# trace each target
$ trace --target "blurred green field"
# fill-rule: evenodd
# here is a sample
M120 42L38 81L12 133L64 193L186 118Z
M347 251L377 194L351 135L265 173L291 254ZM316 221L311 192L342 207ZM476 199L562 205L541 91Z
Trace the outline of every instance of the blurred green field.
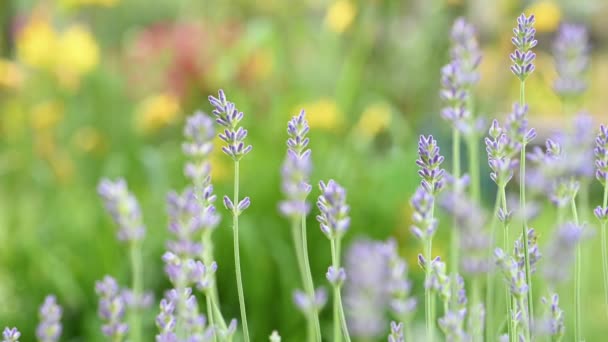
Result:
M363 236L381 240L394 236L410 265L416 294L422 299L422 274L414 260L421 248L409 231L411 211L408 202L419 182L415 168L417 134L435 134L449 160L450 128L439 116L440 101L438 95L440 68L448 61L449 29L454 18L464 15L477 26L484 55L476 97L478 112L489 117L504 117L518 93L518 83L509 70L510 35L516 17L523 10L536 13L539 44L537 70L527 84L532 124L545 136L551 129L564 127L567 114L550 88L555 75L550 54L553 35L561 20L585 23L590 31L593 50L590 88L579 106L606 122L608 78L608 22L608 4L603 1L527 1L389 0L225 1L63 0L51 1L7 0L0 1L0 292L0 326L19 326L25 341L33 341L38 307L46 294L55 293L65 310L63 341L101 341L94 284L106 274L115 275L124 286L130 282L126 248L115 239L115 227L105 213L95 190L99 178L124 176L141 203L148 232L144 245L146 286L159 298L170 285L162 270L161 257L167 235L166 192L186 186L181 149L183 119L197 109L210 112L207 96L222 88L244 113L253 151L241 163L241 192L251 197L253 205L242 218L241 259L251 332L255 341L263 341L276 328L286 341L303 341L305 334L304 317L293 307L292 290L300 285L288 222L279 215L276 204L281 200L279 169L285 154L286 122L302 108L308 110L314 166L313 183L333 177L347 188L353 223L344 244ZM598 239L588 241L583 299L587 341L602 341L606 335ZM215 234L219 292L225 317L238 317L229 214L219 207L224 220ZM330 262L329 244L311 213L308 224L311 263L315 284L325 284L325 272ZM232 165L217 148L212 160L217 195L232 191ZM532 224L544 233L552 230L553 214L549 208ZM437 254L447 256L448 230L441 224L436 242ZM482 172L483 196L490 204L495 195L495 184ZM147 315L146 340L152 340L155 332L154 319L158 309L155 304ZM331 309L322 313L322 330L331 331ZM592 185L592 206L599 202L599 185ZM571 306L568 287L561 294L567 310ZM424 326L422 310L418 310L416 325ZM311 198L319 196L315 186Z

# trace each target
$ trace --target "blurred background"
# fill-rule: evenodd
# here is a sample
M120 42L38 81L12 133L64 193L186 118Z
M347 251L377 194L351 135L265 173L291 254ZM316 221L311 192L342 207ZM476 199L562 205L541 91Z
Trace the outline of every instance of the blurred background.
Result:
M285 153L286 121L304 107L310 121L314 168L313 183L333 177L347 187L353 222L345 243L364 237L381 240L394 237L410 264L416 294L421 295L421 273L414 260L420 248L409 232L410 216L409 199L418 183L415 164L416 138L419 133L436 135L447 154L451 129L439 116L440 103L438 95L440 67L448 61L449 31L453 19L464 15L477 27L484 54L475 105L481 115L503 117L519 94L519 83L509 70L510 39L516 18L522 11L536 14L539 45L536 71L526 85L532 123L543 132L566 124L560 100L550 88L556 75L550 54L553 35L562 21L583 23L589 28L593 50L589 91L578 105L606 122L608 78L608 5L607 1L429 0L174 0L56 0L52 1L0 0L0 255L0 325L19 326L25 342L33 340L38 306L49 292L64 306L65 341L101 341L94 284L106 274L115 275L124 286L130 283L126 247L116 240L116 231L95 192L99 178L124 176L142 205L148 234L145 243L145 285L159 298L169 285L162 271L161 256L167 234L164 196L171 189L182 189L186 184L180 147L184 118L198 108L210 112L207 96L222 88L244 113L254 151L241 162L241 193L252 197L252 206L242 218L241 257L251 330L256 341L262 341L276 328L287 341L301 341L305 333L304 319L292 304L292 290L300 285L287 221L278 214L277 202L281 199L279 169ZM220 297L226 317L238 317L229 217L221 207L224 220L215 235ZM603 315L600 268L591 265L589 285L584 292L587 338L602 337ZM316 284L326 284L324 274L330 262L329 245L311 214L308 221L311 262ZM231 191L232 165L227 157L216 151L213 157L213 176L218 196ZM440 229L435 245L439 255L447 255L448 232ZM150 341L155 331L153 319L158 310L156 305L149 310L146 330ZM493 199L495 186L483 172L484 198ZM323 311L323 330L331 330L330 310ZM536 226L551 225L550 213L539 216ZM600 249L596 242L588 243L594 252ZM319 196L316 187L310 198Z

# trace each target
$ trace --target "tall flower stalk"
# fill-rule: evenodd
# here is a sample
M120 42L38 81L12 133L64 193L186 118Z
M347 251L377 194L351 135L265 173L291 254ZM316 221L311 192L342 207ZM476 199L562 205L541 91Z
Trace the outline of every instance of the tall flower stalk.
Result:
M219 90L217 98L209 95L209 101L214 107L213 113L216 118L216 122L224 128L224 132L217 136L227 144L221 148L224 153L231 157L234 162L234 191L232 199L225 195L223 199L226 209L232 212L233 218L233 240L237 287L244 338L246 342L250 341L244 297L240 263L239 224L239 215L250 206L250 197L245 197L239 201L239 160L253 149L251 145L245 145L245 139L247 135L247 130L239 126L244 114L237 109L234 103L228 101L223 90Z
M332 260L332 264L328 269L326 276L333 288L333 297L334 341L340 342L343 336L349 342L350 338L346 322L341 296L341 288L346 278L345 270L340 265L341 240L350 226L349 207L346 202L346 190L333 180L329 180L326 184L322 180L319 185L321 192L317 202L320 213L317 217L322 232L327 236L330 241Z
M421 264L425 272L425 305L427 341L434 341L435 308L434 301L434 296L429 286L431 275L432 245L432 239L437 228L438 222L434 216L435 200L435 196L444 188L444 175L445 171L440 167L445 158L440 155L440 150L435 139L431 135L427 136L420 136L418 146L418 158L416 162L419 167L418 173L422 180L411 201L414 211L412 232L423 244L424 255L421 259L427 261Z
M105 207L112 217L119 229L118 234L118 240L125 241L129 244L130 257L132 276L132 285L133 305L130 305L130 330L129 328L130 339L135 342L142 341L141 307L140 303L143 297L143 265L141 247L145 232L145 228L142 217L141 210L137 201L133 194L128 191L127 184L123 178L113 182L104 178L98 185L98 192L104 201Z
M310 173L312 168L311 157L311 150L307 148L310 139L306 136L309 130L308 122L306 121L304 109L288 123L287 132L289 136L287 143L288 148L287 155L282 168L282 190L287 200L280 202L280 210L282 214L290 219L292 223L292 233L300 274L309 303L314 303L315 293L309 261L307 241L306 218L310 210L310 205L306 200L312 188L310 184ZM321 333L317 305L309 305L307 315L308 325L314 332L314 340L321 342Z
M535 38L535 19L534 14L528 17L522 13L517 20L517 27L513 29L514 35L512 42L516 48L510 56L513 63L511 70L520 79L520 91L519 104L527 109L525 98L525 82L527 78L535 69L533 62L536 56L534 52L530 50L538 44ZM528 317L530 327L534 316L533 303L533 292L529 258L528 253L527 228L525 183L526 165L525 167L526 155L526 149L527 139L523 139L519 142L522 144L520 154L520 213L522 213L522 235L524 240L525 258L525 276L528 289L527 294Z
M600 130L596 138L596 146L594 150L596 159L595 163L597 168L596 173L596 178L602 185L604 189L602 205L597 207L594 211L595 215L600 222L602 254L603 275L606 309L608 314L608 242L606 241L607 235L606 231L608 220L608 126L601 125Z

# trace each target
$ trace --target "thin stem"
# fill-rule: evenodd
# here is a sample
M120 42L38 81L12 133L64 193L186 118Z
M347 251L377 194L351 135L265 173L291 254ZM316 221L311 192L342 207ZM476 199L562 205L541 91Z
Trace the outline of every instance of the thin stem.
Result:
M308 252L307 241L306 215L302 215L301 224L301 232L302 254L303 252L302 258L304 262L304 268L305 284L308 288L308 293L310 300L314 301L315 297L314 282L313 284L312 273L310 267ZM311 318L313 326L315 331L316 341L321 342L322 340L320 325L317 309L315 305L311 313Z
M525 169L526 153L526 144L524 143L521 148L520 157L520 212L522 219L522 232L524 249L525 269L526 281L528 288L527 294L528 314L528 326L532 326L532 321L534 316L533 303L533 291L530 266L530 260L529 255L527 218L526 211L525 181L526 181L525 175L526 167ZM520 82L520 104L525 106L525 82ZM527 335L530 341L530 333L528 328Z
M143 267L141 253L141 242L136 241L131 244L130 254L133 275L132 282L134 302L134 305L131 309L131 318L130 337L133 342L141 342L142 338L141 315L140 302L143 290Z
M292 221L292 236L294 243L294 247L296 252L296 256L301 279L303 283L306 294L310 301L315 297L311 297L306 277L303 259L302 244L302 240L300 232L300 225L297 218ZM306 318L307 322L308 340L312 341L314 333L313 328L312 318L310 313L305 313Z
M210 327L215 330L213 330L213 338L214 342L217 341L217 328L214 321L213 309L211 301L212 301L211 294L206 296L207 314L209 321Z
M477 304L480 302L480 285L479 283L480 279L478 276L474 276L472 282L472 304L473 302L472 310L477 310L478 306ZM475 317L472 325L473 327L473 342L481 341L482 337L481 326L482 320L477 319L480 317Z
M508 332L511 340L514 340L516 335L512 323L512 301L509 289L505 284L505 295L507 311L507 315L509 323L508 326ZM509 224L508 220L503 222L504 233L503 240L503 249L505 252L508 251L510 245L509 238ZM502 209L504 214L508 213L508 210L506 196L505 185L501 184L499 187L499 191L501 200Z
M434 322L434 316L432 310L432 296L431 289L425 286L425 301L426 323L427 337L427 341L432 342L434 341L434 330L433 326ZM426 260L425 271L425 282L429 281L431 274L431 266L430 268L431 260L432 240L433 239L429 238L426 247L425 256Z
M488 272L486 281L487 285L486 298L485 300L487 308L486 321L486 331L485 340L488 341L494 336L494 310L495 300L494 296L495 284L495 272ZM496 195L495 204L490 226L491 232L491 236L490 241L494 242L497 228L497 217L499 209L501 205L501 193L499 190ZM492 260L492 247L491 244L488 248L488 260Z
M579 242L576 249L575 272L574 296L575 306L575 337L577 342L582 341L581 316L581 301L580 297L581 283L581 248ZM571 208L574 221L577 227L579 227L579 222L578 213L576 205L576 198L574 195L571 200Z
M241 318L243 328L244 338L246 342L250 342L247 320L242 281L240 262L239 242L238 223L239 213L237 208L239 202L238 198L239 192L239 162L235 160L234 169L234 193L233 206L234 204L233 213L233 232L234 250L235 264L237 287Z
M453 226L451 232L451 239L450 260L451 266L450 268L453 276L458 273L459 265L459 254L460 250L459 245L459 231L456 226L457 224L456 220L454 217ZM453 149L452 172L454 179L460 179L460 133L458 129L454 128L452 134L453 143L452 147ZM462 189L456 189L457 193Z
M602 250L603 272L604 281L605 301L606 309L608 315L608 248L606 238L606 221L605 219L601 221L601 240ZM607 181L604 187L603 206L602 208L606 208L608 205L608 183Z
M467 142L469 161L469 171L471 178L471 197L475 204L481 204L480 182L479 165L479 160L478 141L477 134L471 133L468 137ZM473 341L478 341L482 338L479 326L480 322L478 321L472 323L474 327L473 336ZM472 297L471 307L476 308L481 300L479 293L478 293ZM479 281L478 280L474 280L474 284Z

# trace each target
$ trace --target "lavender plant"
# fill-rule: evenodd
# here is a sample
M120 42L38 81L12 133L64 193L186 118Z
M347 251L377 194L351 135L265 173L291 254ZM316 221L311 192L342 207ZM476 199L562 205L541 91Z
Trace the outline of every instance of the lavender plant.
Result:
M50 295L45 298L44 302L39 311L39 318L40 322L36 330L36 336L40 342L57 342L61 336L62 330L61 320L62 312L62 308L57 304L55 296Z
M125 241L129 244L130 257L132 274L132 293L135 303L140 302L143 295L143 264L141 248L142 243L145 233L145 228L140 207L134 195L128 191L126 180L120 179L113 182L107 179L102 179L98 186L98 192L104 201L105 207L112 217L119 229L118 234L118 240ZM142 340L141 313L141 309L139 305L134 305L130 307L130 336L133 341L137 342Z
M330 241L332 260L332 266L329 267L326 276L333 288L333 295L334 341L340 341L343 336L347 341L351 341L349 334L341 298L341 288L346 278L346 274L344 269L340 267L340 259L341 241L343 236L349 228L350 222L349 212L350 208L346 202L346 190L333 180L329 180L326 184L322 180L319 185L321 193L316 203L320 213L317 217L321 230Z
M239 163L242 158L252 150L252 145L245 145L245 139L247 135L247 130L239 126L244 114L237 109L234 103L228 101L223 90L219 90L217 98L209 95L209 101L214 107L213 114L216 118L216 122L221 126L225 128L223 133L219 133L218 137L224 141L227 145L222 147L222 151L233 159L234 163L234 191L232 201L228 196L224 196L223 201L226 209L232 212L233 218L233 236L236 276L239 301L244 337L246 342L250 341L244 297L241 272L240 261L238 223L240 214L250 206L250 200L248 196L239 201Z
M604 189L603 194L603 201L601 206L597 206L594 212L601 225L602 263L603 267L604 285L606 308L608 313L608 248L606 238L606 228L608 221L608 126L600 125L600 131L596 138L596 144L594 152L596 158L595 162L596 168L596 178L602 185Z
M306 137L309 130L308 122L306 121L304 109L296 116L288 123L287 132L289 136L287 141L288 151L282 169L282 190L287 200L280 202L280 210L282 214L292 221L292 234L301 277L309 302L315 302L315 291L309 264L306 223L306 217L310 210L310 205L306 200L312 189L310 182L310 173L312 168L311 157L311 150L307 148L310 139ZM319 305L310 305L305 312L310 329L314 331L315 341L321 341L321 333L318 315Z
M10 328L6 327L3 331L3 341L1 342L19 342L19 337L20 339L21 334L17 328L16 327Z
M114 342L119 342L123 341L126 335L129 330L129 326L124 322L124 318L127 307L127 304L120 288L115 279L107 275L102 280L97 282L95 286L95 290L99 298L100 296L98 313L104 324L102 327L102 332L109 339Z
M388 259L389 277L387 283L388 291L390 298L389 306L393 315L403 327L404 338L409 341L412 340L411 323L412 317L417 305L417 300L411 296L412 283L408 278L408 267L406 262L399 256L396 242L391 239L384 244L383 252Z
M555 60L555 66L558 76L553 85L555 92L564 98L565 101L581 94L586 90L587 84L584 75L589 66L588 39L586 28L582 26L574 24L564 24L559 27L558 34L553 45L553 53Z

